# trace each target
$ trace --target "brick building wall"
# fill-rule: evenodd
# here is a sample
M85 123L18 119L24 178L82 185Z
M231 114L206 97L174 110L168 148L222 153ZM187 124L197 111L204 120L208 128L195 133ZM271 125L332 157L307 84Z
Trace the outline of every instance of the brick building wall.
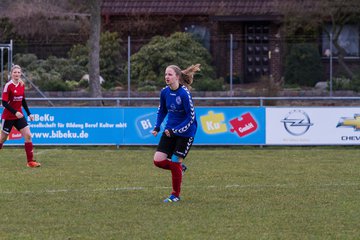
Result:
M215 59L215 64L217 68L219 75L224 77L228 77L230 72L230 33L233 37L233 73L234 77L240 77L240 83L256 82L263 76L271 76L276 81L281 81L282 75L282 47L281 36L279 32L279 26L270 22L261 23L248 21L249 22L241 21L232 21L230 22L217 22L212 26L213 43L211 51ZM247 73L247 63L246 65L247 57L247 41L246 26L255 26L260 25L269 26L269 32L265 35L269 39L266 45L267 51L265 53L263 49L260 56L268 58L268 65L262 64L263 67L266 68L267 72L262 71L259 75L251 76Z
M272 24L271 23L270 28L270 73L272 77L275 82L279 82L283 81L282 78L283 66L282 59L283 51L284 51L282 38L279 26Z
M244 41L243 24L240 22L217 22L216 24L217 28L215 29L218 31L213 31L213 34L217 36L218 41L213 45L213 51L217 51L220 57L217 62L218 71L220 75L226 78L230 75L230 56L231 52L230 45L230 33L233 37L233 75L236 77L240 77L240 81L242 81L244 77L243 69L244 63L243 59L244 57L243 51L245 50L243 45Z

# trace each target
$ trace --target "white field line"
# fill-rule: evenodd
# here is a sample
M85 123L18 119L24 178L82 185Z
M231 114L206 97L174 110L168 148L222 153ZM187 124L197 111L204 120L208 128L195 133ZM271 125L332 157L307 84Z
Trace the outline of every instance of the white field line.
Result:
M222 186L216 186L212 185L206 186L184 186L181 188L195 188L200 189L198 188L213 189L234 189L238 188L258 189L281 188L289 188L310 187L315 188L338 187L355 187L353 186L360 187L360 182L357 183L335 183L313 184L306 185L302 184L272 184L274 185L268 184L264 185L260 184L243 184L245 185L238 184L234 184ZM150 186L146 187L136 186L131 187L114 187L110 188L88 189L48 189L36 191L0 191L0 195L30 194L46 194L67 193L71 193L76 192L80 193L93 192L112 192L135 191L145 191L153 189L171 189L171 187L158 186L152 187Z
M34 150L34 154L35 156L48 154L50 152L54 152L54 150L50 149L40 149L35 151Z

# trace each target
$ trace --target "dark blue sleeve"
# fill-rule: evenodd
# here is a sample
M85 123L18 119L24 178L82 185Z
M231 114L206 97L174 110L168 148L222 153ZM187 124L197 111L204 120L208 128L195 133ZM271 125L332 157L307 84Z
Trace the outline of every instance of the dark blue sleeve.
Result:
M182 99L183 105L186 115L186 117L183 122L182 122L171 130L176 134L176 133L180 133L180 134L187 131L192 124L194 123L195 119L195 110L191 95L190 94L188 91L185 91L183 95L182 93Z
M155 129L156 129L160 130L160 126L165 118L167 114L166 101L166 93L164 89L161 91L160 98L160 102L157 113L157 120L155 125Z

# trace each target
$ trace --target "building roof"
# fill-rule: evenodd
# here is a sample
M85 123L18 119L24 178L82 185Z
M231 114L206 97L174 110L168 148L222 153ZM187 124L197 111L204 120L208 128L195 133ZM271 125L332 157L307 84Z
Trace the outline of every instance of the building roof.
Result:
M256 15L280 15L276 11L277 7L275 6L280 2L277 0L197 0L195 1L183 0L111 0L103 0L102 7L102 15L133 15L138 14L167 15L199 15L222 16Z

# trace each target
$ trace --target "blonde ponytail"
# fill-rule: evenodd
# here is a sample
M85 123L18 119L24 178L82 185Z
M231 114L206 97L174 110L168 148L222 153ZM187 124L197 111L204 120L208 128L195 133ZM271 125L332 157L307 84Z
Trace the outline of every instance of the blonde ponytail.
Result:
M200 64L194 64L196 65L192 65L184 70L181 70L178 66L174 65L167 66L171 68L172 68L179 77L179 83L185 86L189 89L191 89L190 85L193 83L194 74L199 71L200 71Z
M194 64L196 65L192 65L186 69L182 71L182 78L181 78L184 85L186 85L188 88L193 82L194 74L198 71L200 71L200 64Z

